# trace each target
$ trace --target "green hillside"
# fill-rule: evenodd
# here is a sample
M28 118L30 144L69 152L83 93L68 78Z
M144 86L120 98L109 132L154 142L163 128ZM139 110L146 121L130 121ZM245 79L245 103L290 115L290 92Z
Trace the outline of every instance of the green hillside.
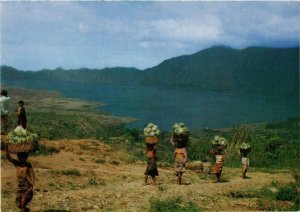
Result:
M298 93L299 69L299 48L288 48L284 49L266 48L249 48L240 50L223 47L214 47L196 53L191 55L187 55L169 59L156 66L144 71L147 73L142 82L148 85L166 85L175 86L194 87L206 90L234 91L238 91L250 93L273 94L285 94Z
M234 49L226 47L214 47L203 50L191 55L186 55L168 59L156 66L146 69L142 71L135 68L126 68L120 67L100 69L93 69L83 68L66 70L59 68L52 70L28 71L20 71L8 66L1 66L2 83L7 84L17 82L19 86L22 86L22 81L27 81L27 83L32 81L63 82L72 82L84 84L88 83L115 84L136 84L154 86L165 86L188 87L204 90L228 91L237 92L268 95L293 95L298 99L299 87L299 48L264 48L254 47L243 49Z

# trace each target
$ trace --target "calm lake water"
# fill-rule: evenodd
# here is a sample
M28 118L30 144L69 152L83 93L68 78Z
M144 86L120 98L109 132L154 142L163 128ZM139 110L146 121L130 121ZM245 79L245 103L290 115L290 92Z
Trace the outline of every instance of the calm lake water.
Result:
M249 123L268 122L283 120L292 117L298 116L299 109L298 102L295 97L269 97L253 95L194 90L190 89L178 89L166 87L131 86L101 85L96 84L82 85L66 83L62 84L51 84L44 82L29 83L23 82L11 82L5 84L37 89L55 90L62 92L64 96L102 102L108 104L100 109L114 115L134 117L139 121L130 124L126 127L142 128L149 122L153 122L163 129L170 130L174 122L184 122L189 128L194 129L229 127L241 124Z

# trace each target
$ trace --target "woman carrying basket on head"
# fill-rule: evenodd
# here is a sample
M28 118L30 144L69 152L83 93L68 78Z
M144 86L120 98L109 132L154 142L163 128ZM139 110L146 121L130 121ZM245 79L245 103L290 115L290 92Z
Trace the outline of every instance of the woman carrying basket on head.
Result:
M186 146L188 141L189 135L189 131L187 127L186 127L184 123L175 123L173 126L173 133L170 139L170 143L172 144L175 149L174 151L175 163L175 170L177 178L177 184L180 185L182 184L182 178L183 174L185 171L185 163L187 162L188 154L187 156Z
M152 183L153 186L156 186L156 178L154 177L158 176L157 163L158 159L156 154L157 144L159 141L158 136L160 132L158 128L155 124L149 123L144 129L144 133L146 145L147 166L144 173L145 177L144 176L144 181L143 185L147 185L148 177L149 176L151 176L153 182Z
M18 160L11 158L8 148L6 148L7 158L15 167L16 168L16 172L18 184L18 187L16 195L16 201L18 208L19 206L20 211L27 211L26 205L30 202L33 197L33 187L35 184L35 177L33 169L31 163L27 162L28 153L26 152L17 153L17 156Z
M223 151L226 148L227 144L227 140L224 138L220 136L215 136L213 140L211 142L211 146L210 153L214 154L215 156L215 163L213 167L213 171L216 176L216 180L213 182L216 183L220 182L220 179L222 172L224 164L224 161L225 157Z

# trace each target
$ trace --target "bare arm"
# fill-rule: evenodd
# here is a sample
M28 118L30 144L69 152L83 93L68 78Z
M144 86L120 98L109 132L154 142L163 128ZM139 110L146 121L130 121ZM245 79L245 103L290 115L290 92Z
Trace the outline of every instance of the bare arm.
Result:
M170 143L174 146L175 144L173 138L173 133L170 139Z
M31 181L32 186L35 186L35 175L32 167L29 168L29 169Z
M183 152L184 156L184 163L187 161L188 157L187 152L185 147Z

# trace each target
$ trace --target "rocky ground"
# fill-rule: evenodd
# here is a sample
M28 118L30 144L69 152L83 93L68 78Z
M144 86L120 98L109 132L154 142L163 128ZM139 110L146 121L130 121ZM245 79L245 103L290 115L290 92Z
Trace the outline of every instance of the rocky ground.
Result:
M225 167L222 177L222 182L217 184L212 183L212 176L207 175L189 170L184 174L183 185L177 185L172 167L159 168L158 186L155 187L151 185L143 186L143 174L146 166L144 161L127 162L130 157L127 152L117 151L99 141L83 139L81 140L58 140L54 141L44 140L39 142L49 151L54 153L47 155L30 156L29 161L33 165L36 176L36 185L34 189L34 197L29 206L31 211L53 211L57 210L76 211L147 211L150 207L150 200L154 198L164 199L169 197L180 196L186 201L191 201L197 206L206 211L228 210L226 211L246 211L261 210L262 201L254 196L244 194L255 192L268 185L271 191L276 189L272 187L272 183L283 185L293 181L292 174L286 170L270 173L254 170L250 171L247 179L240 179L240 169ZM1 205L2 211L17 211L15 204L16 178L14 166L5 159L5 152L2 152L1 161L1 191L2 196ZM293 202L280 202L276 202L282 207L290 207Z

